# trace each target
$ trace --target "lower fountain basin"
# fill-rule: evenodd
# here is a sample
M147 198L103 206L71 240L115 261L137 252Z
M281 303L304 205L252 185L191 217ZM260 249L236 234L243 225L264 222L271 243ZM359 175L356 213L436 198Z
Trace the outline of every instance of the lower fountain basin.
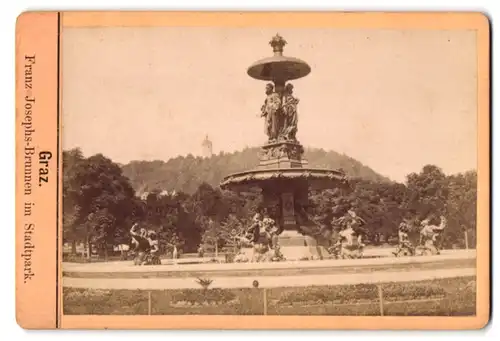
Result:
M278 169L256 169L233 174L224 178L220 185L224 189L229 189L237 191L247 189L253 187L261 187L268 182L273 183L279 181L306 181L311 190L316 190L328 188L334 188L347 185L348 181L346 176L343 172L336 170L309 168L280 168Z

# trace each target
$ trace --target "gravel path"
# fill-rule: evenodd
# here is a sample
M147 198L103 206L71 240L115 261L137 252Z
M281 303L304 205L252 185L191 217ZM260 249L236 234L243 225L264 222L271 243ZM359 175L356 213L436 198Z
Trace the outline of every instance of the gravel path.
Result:
M316 285L343 285L363 283L403 282L438 279L443 278L471 276L476 276L476 268L458 268L456 269L440 269L420 271L414 271L400 272L388 271L373 273L347 274L291 276L217 277L212 277L212 288L246 288L251 287L254 280L259 281L259 287L271 288L276 287L298 287ZM196 283L195 278L148 278L120 279L100 278L102 279L88 278L63 278L63 287L98 289L129 289L152 290L175 289L196 289L201 287Z

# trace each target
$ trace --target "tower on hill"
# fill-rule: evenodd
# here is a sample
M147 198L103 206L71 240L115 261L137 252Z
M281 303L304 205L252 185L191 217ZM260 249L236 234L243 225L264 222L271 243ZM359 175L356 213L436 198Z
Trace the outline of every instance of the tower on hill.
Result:
M202 156L208 158L212 156L213 154L212 143L209 139L207 134L206 136L202 143Z

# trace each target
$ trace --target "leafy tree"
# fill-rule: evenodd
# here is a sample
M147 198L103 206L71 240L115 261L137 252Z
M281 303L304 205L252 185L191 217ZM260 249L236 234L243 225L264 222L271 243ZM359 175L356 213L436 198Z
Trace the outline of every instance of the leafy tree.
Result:
M249 219L244 217L240 218L233 214L229 214L223 222L219 223L215 221L211 220L207 224L208 226L203 235L202 240L205 247L214 248L216 258L220 249L229 246L235 246L236 241L235 237L243 234L248 224Z
M408 194L408 189L404 184L392 183L378 184L377 189L379 197L379 207L380 223L379 227L374 234L376 244L380 241L380 237L384 235L384 240L388 240L388 237L396 234L400 223L404 220L410 218L404 204L404 200Z
M431 217L435 221L438 217L446 212L446 204L448 196L448 189L446 176L441 169L433 165L425 165L420 173L412 173L407 176L407 185L409 192L409 194L406 199L406 208L417 216L421 220Z
M468 171L470 172L461 173L454 175L448 176L448 198L446 208L446 215L448 219L448 227L445 231L444 242L448 247L457 242L461 246L465 246L465 234L467 234L468 246L474 247L476 242L477 196L477 175L476 171Z
M100 245L114 245L119 237L124 235L125 225L135 208L134 191L128 180L122 173L121 167L107 158L100 154L95 155L85 159L79 150L72 150L63 155L64 176L63 181L63 218L64 230L69 233L65 234L65 238L70 238L73 244L77 241L84 241L88 244L93 243Z
M97 246L99 251L105 255L106 259L108 255L108 246L114 244L115 237L119 236L114 228L116 221L115 217L105 208L103 208L89 214L84 225L86 230L88 244L92 244Z
M219 189L215 189L211 186L206 183L202 183L191 197L191 211L195 213L200 217L207 217L212 219L221 220L226 216L229 210L224 200L222 193Z
M199 225L196 224L194 215L186 210L186 201L188 197L181 193L173 195L171 194L166 195L157 189L148 194L144 203L144 208L147 213L144 222L147 228L158 232L163 249L170 249L175 245L179 248L184 248L188 251L194 251L199 243L201 233Z
M262 195L257 191L252 191L240 193L229 191L222 191L222 198L224 205L227 209L222 212L225 218L229 215L233 215L239 218L244 222L249 218L254 216L257 212L261 211L263 206L262 201Z
M81 225L83 218L81 214L81 208L79 205L79 197L78 186L75 182L74 176L76 171L84 160L83 154L79 148L77 148L63 152L63 213L63 238L65 242L71 242L72 248L72 253L76 254L76 242L83 239L84 231Z

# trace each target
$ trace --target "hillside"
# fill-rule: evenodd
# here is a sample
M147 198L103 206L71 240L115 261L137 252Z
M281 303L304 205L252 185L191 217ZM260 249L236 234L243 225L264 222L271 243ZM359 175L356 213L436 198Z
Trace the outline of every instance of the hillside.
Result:
M195 157L191 155L173 158L167 161L134 161L122 166L124 174L131 180L133 186L136 191L149 191L156 189L182 191L186 193L193 193L201 183L205 182L216 187L226 175L256 167L258 163L258 154L259 148L248 148L234 153L221 153L208 158ZM321 149L309 149L304 152L310 167L336 169L341 168L350 176L376 181L391 181L358 161L333 151L325 151Z

